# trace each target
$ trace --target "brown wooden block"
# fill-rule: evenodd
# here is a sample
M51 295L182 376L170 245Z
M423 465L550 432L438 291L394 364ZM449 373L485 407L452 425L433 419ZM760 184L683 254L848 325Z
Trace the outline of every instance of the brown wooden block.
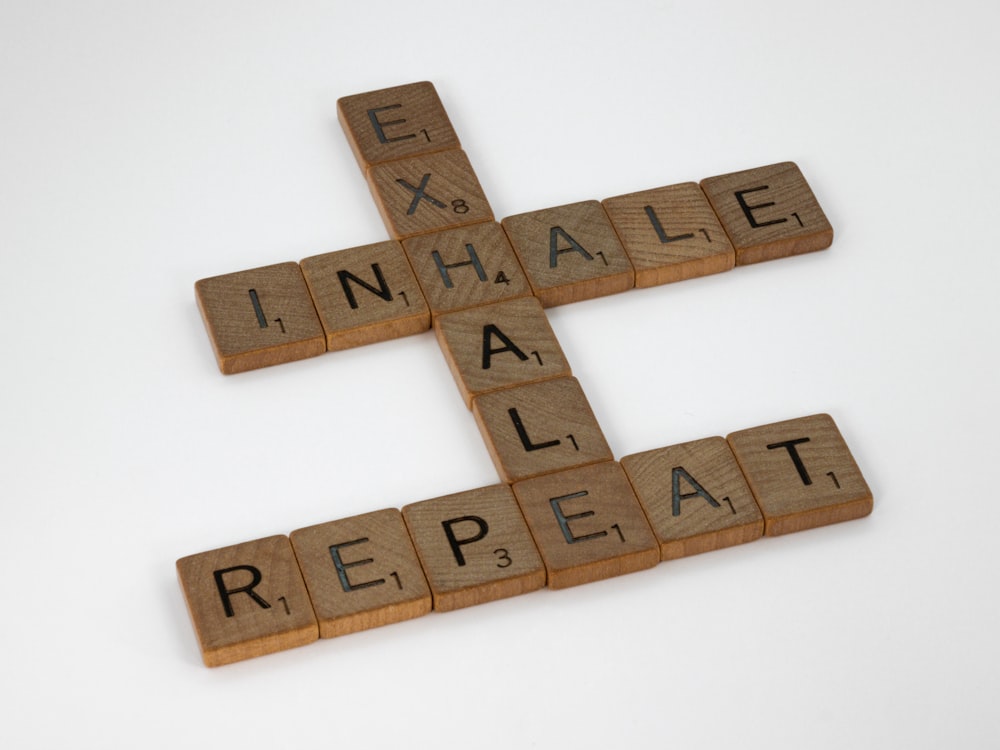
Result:
M436 151L461 147L459 140L434 87L430 82L419 82L343 97L338 102L338 117L357 160L363 171L374 164Z
M735 249L737 265L745 265L829 248L833 238L833 230L796 163L786 162L704 179L700 184L724 227Z
M325 332L327 351L334 351L400 337L428 330L430 326L430 311L400 244L394 240L305 258L300 264Z
M571 370L539 301L534 296L475 308L439 316L434 320L434 329L446 359L467 406L471 407L473 397L501 389L562 376L571 376Z
M196 298L221 371L227 375L318 355L326 352L325 337L310 295L298 265L292 262L278 264L199 280L195 285Z
M495 485L407 505L402 512L432 590L435 610L447 611L526 593L543 587L546 581L544 568L512 492L507 485Z
M299 563L319 624L320 638L330 638L418 617L431 611L432 601L429 589L401 515L397 509L386 509L297 530L290 535L292 546Z
M318 638L317 622L291 546L286 536L278 535L180 558L176 564L180 583L193 623L206 666L218 666L310 643Z
M578 381L571 377L564 377L484 394L473 399L472 411L501 479L508 483L564 469L613 459L612 453Z
M367 177L374 198L388 230L393 238L400 239L466 225L493 220L493 214L471 165L464 151L455 149L376 165L370 168Z
M765 535L773 536L863 517L871 512L873 504L872 494L832 418L824 413L731 433L727 438L765 519Z
M727 442L721 437L712 437L622 457L621 462L658 541L662 560L673 559L752 541L762 536L765 522Z
M514 484L513 489L543 560L550 588L560 589L654 567L660 560L658 545L626 476L619 464L612 461L543 476Z
M433 314L437 314L532 295L531 288L502 228L496 222L487 222L408 239L402 245L417 276Z
M546 308L625 291L634 287L634 270L600 202L586 201L507 217L501 221L535 294Z
M692 182L653 189L605 199L602 203L635 270L635 287L648 287L731 270L735 264L735 251L700 187Z

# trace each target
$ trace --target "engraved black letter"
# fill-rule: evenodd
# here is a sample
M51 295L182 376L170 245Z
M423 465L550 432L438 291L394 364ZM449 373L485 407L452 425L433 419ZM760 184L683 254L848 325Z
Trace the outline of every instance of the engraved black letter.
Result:
M352 281L379 297L386 301L392 301L393 298L378 263L373 263L371 267L375 275L379 286L377 288L367 283L356 276L345 270L338 270L337 275L345 294L352 309L357 309L359 305L351 288L348 284L348 280Z
M488 531L488 525L485 520L477 516L465 516L441 522L454 555L459 566L463 566L467 563L461 549L461 545L472 543L483 539L486 535ZM480 531L474 536L462 539L457 539L451 526L463 522L471 522L476 524Z
M432 252L432 257L442 278L446 288L453 288L454 284L447 270L469 265L472 265L480 281L484 282L487 281L487 276L474 247L470 242L465 246L471 260L458 262L449 265L444 263L439 252L436 250Z
M574 536L569 527L569 521L594 516L596 511L590 510L566 516L563 512L559 504L564 501L587 496L589 491L580 491L570 494L550 499L550 504L559 524L561 530L567 543L572 544L579 541L600 538L608 535L606 530L578 536Z
M689 239L694 237L693 233L684 234L671 237L667 235L652 206L646 205L644 210L654 229L661 243L666 244L671 242Z
M483 327L483 345L482 370L490 369L492 355L508 351L512 352L520 361L526 361L529 357L519 348L494 324L488 324ZM506 345L499 348L491 348L491 339L494 335Z
M556 268L558 263L558 256L563 253L574 251L579 253L588 260L593 260L593 256L574 239L559 226L555 226L550 228L550 268ZM561 249L558 248L558 240L559 236L566 240L571 247Z
M734 194L752 228L759 228L765 226L783 223L787 221L787 218L781 218L762 222L758 222L753 215L752 211L755 209L765 208L776 205L774 202L763 203L750 206L746 202L743 196L747 193L755 192L769 189L769 186L766 185L735 192Z
M681 501L695 497L702 496L712 507L721 507L711 494L707 491L682 467L673 467L672 472L672 516L679 516L681 512ZM682 494L680 491L680 480L682 476L696 491Z
M385 135L383 128L386 126L406 123L405 119L382 122L377 119L377 113L379 112L403 107L400 103L392 105L367 110L368 117L375 131L380 143L386 143L404 140L416 137L416 134L409 134L390 138Z
M560 445L561 441L556 439L543 443L535 444L531 442L520 416L516 408L509 408L508 412L524 448L528 452L552 447Z
M230 595L238 593L245 593L263 609L269 609L271 605L253 590L262 581L262 575L258 568L248 565L242 565L214 571L214 576L226 616L231 617L235 615L230 599ZM228 589L223 580L224 575L240 570L249 572L252 577L251 582L243 587Z
M771 449L786 448L801 479L804 485L811 485L812 481L795 446L804 443L809 442L809 438L798 439L767 445L767 449Z
M338 575L342 588L346 592L372 587L385 583L383 578L356 584L352 584L347 575L347 568L373 563L373 558L369 558L347 563L343 562L340 553L341 548L368 542L369 538L361 538L351 541L333 545L328 548Z

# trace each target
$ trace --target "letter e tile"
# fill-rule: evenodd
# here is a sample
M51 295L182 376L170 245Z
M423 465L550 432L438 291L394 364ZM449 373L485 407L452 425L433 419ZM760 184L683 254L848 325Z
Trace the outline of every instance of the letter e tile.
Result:
M400 512L391 508L296 530L290 536L319 624L320 638L330 638L422 616L431 610L431 594Z
M196 298L221 371L230 374L315 356L326 352L325 337L299 266L294 261L199 280L195 285Z
M508 483L559 470L613 459L612 453L578 381L569 376L501 390L473 398L473 413L501 479Z
M833 230L797 164L786 162L704 179L700 184L730 238L736 253L736 265L743 265L796 255L827 248L832 243Z
M180 558L176 564L179 580L194 626L206 666L218 666L307 644L318 639L317 621L287 536L278 535Z
M727 442L721 437L713 437L622 457L621 464L633 487L660 545L661 559L665 561L752 541L762 536L765 522Z
M660 560L659 548L625 473L617 462L610 461L590 466L573 469L515 483L513 489L546 567L549 587L555 589L564 588L654 567Z
M395 240L304 258L300 265L325 332L327 351L335 351L396 338L425 331L430 327L430 312L401 246Z
M818 414L731 433L727 439L763 514L765 521L765 535L774 536L867 516L873 508L872 494L833 419L827 414Z
M507 485L495 485L407 505L402 512L431 587L436 611L447 611L522 594L542 588L545 584L545 570L512 492Z

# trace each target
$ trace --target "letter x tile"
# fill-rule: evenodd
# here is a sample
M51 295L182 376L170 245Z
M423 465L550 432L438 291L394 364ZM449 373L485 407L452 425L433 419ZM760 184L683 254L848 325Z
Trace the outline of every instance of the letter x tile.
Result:
M703 179L700 184L727 232L736 251L736 265L745 265L825 249L832 243L833 230L798 166L791 161Z
M477 178L464 151L454 149L373 166L368 173L368 180L374 199L391 236L400 239L480 222L493 220L493 214Z
M765 518L765 535L772 536L789 533L866 516L872 511L872 494L833 419L827 414L818 414L731 433L727 439Z
M495 465L503 481L510 483L542 474L601 461L611 460L613 456L581 387L575 378L565 377L484 394L473 399L473 413Z
M218 666L310 643L318 639L318 629L311 603L288 538L278 535L184 557L176 562L179 580L196 632L204 662L208 666Z

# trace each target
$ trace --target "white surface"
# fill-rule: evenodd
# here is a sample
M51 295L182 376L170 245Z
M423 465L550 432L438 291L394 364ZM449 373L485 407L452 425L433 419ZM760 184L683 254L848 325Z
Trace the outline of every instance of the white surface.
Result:
M0 441L3 592L0 745L7 747L420 747L552 747L985 748L1000 744L996 520L998 257L996 221L1000 167L995 5L979 2L503 3L7 2L0 5L0 273L4 327ZM551 310L551 321L617 456L819 411L832 412L876 495L871 518L678 561L632 576L424 618L214 670L203 667L173 569L178 556L495 482L495 471L430 334L231 377L218 374L191 289L199 278L377 241L387 236L336 120L337 97L426 78L434 81L498 216L680 182L783 160L797 160L836 229L829 251Z

